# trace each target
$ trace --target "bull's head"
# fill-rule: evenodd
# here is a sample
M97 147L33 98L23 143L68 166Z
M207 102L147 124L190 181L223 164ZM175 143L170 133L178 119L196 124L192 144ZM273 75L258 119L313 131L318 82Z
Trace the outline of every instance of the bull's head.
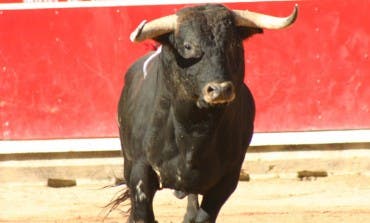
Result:
M178 99L195 101L198 107L206 107L212 105L226 104L234 100L244 79L244 53L242 43L244 39L256 33L261 33L263 29L280 29L291 25L296 19L298 10L297 5L289 17L276 17L248 11L236 10L229 10L221 5L206 5L182 9L177 14L167 16L148 22L142 22L130 37L133 42L139 42L149 38L157 40L163 44L162 62L168 85L173 88L173 92Z

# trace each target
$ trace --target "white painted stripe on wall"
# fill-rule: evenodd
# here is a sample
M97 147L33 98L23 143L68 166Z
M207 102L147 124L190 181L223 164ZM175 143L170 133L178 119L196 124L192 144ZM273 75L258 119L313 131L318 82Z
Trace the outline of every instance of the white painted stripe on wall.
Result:
M287 151L267 152L261 153L251 152L246 155L246 161L257 161L261 160L268 161L287 160L308 159L314 159L318 160L319 159L323 160L344 159L357 158L366 159L370 159L370 152L369 148L364 148L360 149L334 150L328 151L324 151L320 150L314 151L293 151L285 152Z
M245 160L250 166L251 162L268 161L276 161L283 160L287 161L292 160L302 160L307 159L324 160L337 160L352 159L357 158L365 160L370 158L370 149L356 149L352 150L348 150L320 151L301 151L279 152L255 153L247 153ZM85 158L63 159L39 160L30 160L4 161L0 162L0 169L3 167L31 168L34 167L45 167L82 166L99 166L118 165L122 165L124 160L119 157L108 157L104 158L91 158L87 159Z
M0 154L30 153L36 153L59 152L74 152L103 151L111 151L120 150L120 143L119 138L92 138L90 139L63 139L41 140L19 140L0 141Z
M0 141L0 154L32 153L68 152L84 152L95 151L99 152L110 151L120 151L120 143L119 138L92 138L90 139L65 139L43 140L19 140ZM303 132L262 133L255 133L251 143L252 146L265 146L288 145L298 145L321 144L344 143L370 143L370 130L344 130L340 131L325 131Z
M159 5L168 5L191 4L217 3L232 3L255 2L273 2L284 1L282 0L243 0L239 1L231 0L218 0L214 1L210 0L179 0L175 1L171 0L128 0L116 1L110 0L104 1L80 1L58 2L37 2L29 3L31 2L23 3L6 3L0 4L0 10L15 10L38 9L50 9L73 8L81 8L104 7L134 6ZM292 1L294 0L283 0L286 2Z
M272 145L284 145L288 144L293 145L316 144L344 143L355 143L370 142L370 129L368 130L350 130L328 131L323 131L301 132L294 132L272 133L258 133L254 134L251 144L255 146Z

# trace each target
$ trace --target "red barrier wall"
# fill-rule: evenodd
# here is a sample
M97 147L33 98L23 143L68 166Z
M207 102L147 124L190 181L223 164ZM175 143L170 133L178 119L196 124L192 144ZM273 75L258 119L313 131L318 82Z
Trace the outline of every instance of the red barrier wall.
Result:
M125 71L132 62L151 48L151 42L132 44L127 37L142 19L150 19L175 12L184 5L90 7L10 10L8 4L0 4L0 139L29 139L99 137L117 136L116 117L116 107L122 86ZM246 60L246 82L252 90L257 104L256 132L327 130L332 129L370 129L370 66L369 59L370 21L368 17L368 0L312 0L298 2L300 10L297 22L290 28L278 31L268 31L245 42ZM247 9L282 16L288 15L293 7L294 1L264 2L227 4L229 8Z

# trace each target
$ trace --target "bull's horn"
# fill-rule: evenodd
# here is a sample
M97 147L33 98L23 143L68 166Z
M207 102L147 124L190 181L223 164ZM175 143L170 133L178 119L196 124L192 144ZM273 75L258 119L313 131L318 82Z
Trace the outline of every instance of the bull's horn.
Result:
M298 5L296 4L292 13L287 17L276 17L259 13L253 12L246 10L233 10L235 18L236 24L238 26L253 27L257 28L274 29L281 29L286 27L292 24L296 20L298 12Z
M176 24L177 19L177 15L171 15L163 17L154 20L147 23L145 19L130 35L130 40L133 42L139 42L144 40L147 39L155 37L174 31Z

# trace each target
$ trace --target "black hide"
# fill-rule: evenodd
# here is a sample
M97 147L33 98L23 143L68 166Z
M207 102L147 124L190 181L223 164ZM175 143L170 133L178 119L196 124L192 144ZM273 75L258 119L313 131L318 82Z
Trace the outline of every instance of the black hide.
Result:
M146 79L143 73L143 64L152 53L138 60L126 73L125 84L119 104L118 112L120 135L125 164L124 174L130 193L132 207L129 222L154 222L154 214L152 208L152 200L156 190L163 188L175 189L180 198L190 193L188 211L183 222L214 222L221 207L236 187L242 163L252 136L255 111L253 98L248 88L244 83L244 54L242 40L252 34L261 32L260 29L235 28L233 16L230 11L221 5L207 5L184 9L178 12L178 24L174 32L156 38L162 45L162 52L148 63ZM235 97L224 103L213 104L206 101L204 94L206 85L212 82L219 83L232 82ZM201 205L197 207L196 193L204 196Z

